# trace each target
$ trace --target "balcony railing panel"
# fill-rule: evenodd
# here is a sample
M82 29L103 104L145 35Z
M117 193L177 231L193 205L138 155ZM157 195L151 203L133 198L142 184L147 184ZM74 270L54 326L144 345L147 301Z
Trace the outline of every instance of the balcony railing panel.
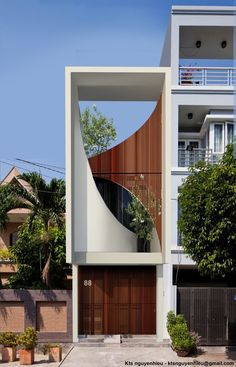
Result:
M206 68L200 67L179 67L179 85L210 86L231 86L236 85L236 68L230 67L204 67Z
M190 150L182 149L178 149L178 166L181 167L188 167L197 163L200 161L204 161L204 162L213 164L217 162L221 156L221 155L212 153L212 149L194 148L196 149Z

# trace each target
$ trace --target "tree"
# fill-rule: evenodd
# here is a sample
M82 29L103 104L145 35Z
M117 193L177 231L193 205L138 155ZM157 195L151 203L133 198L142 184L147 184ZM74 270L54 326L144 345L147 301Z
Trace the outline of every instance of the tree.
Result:
M181 211L181 216L179 222L179 228L183 236L183 247L185 251L197 264L200 273L214 277L225 277L226 275L236 271L236 161L233 155L233 146L229 145L226 152L221 160L218 164L212 165L201 162L190 168L190 174L185 181L181 188L179 200Z
M64 226L65 200L65 184L64 180L54 178L48 183L43 179L41 175L35 172L21 174L18 178L28 182L29 188L24 187L18 182L3 185L0 190L0 198L4 199L0 203L0 227L1 229L5 228L8 221L8 217L7 214L9 210L17 208L26 208L30 209L30 213L27 224L32 236L39 236L38 230L38 226L40 223L40 237L38 237L38 241L43 245L43 256L42 279L48 287L50 284L50 267L52 258L51 231L55 228L63 230Z
M85 151L88 157L90 157L101 153L107 150L111 143L115 140L117 136L116 131L113 125L113 119L107 119L102 113L98 111L96 106L94 104L92 113L88 107L84 110L81 116L80 120L82 127L82 134L84 145Z
M45 230L43 222L40 219L34 220L33 226L30 222L29 217L24 224L20 227L18 234L18 239L16 243L11 249L11 253L14 257L18 265L18 272L9 278L9 288L41 288L45 287L42 281L42 270L44 265L47 261L47 255L45 251ZM49 249L51 255L50 266L50 286L54 288L61 287L65 278L67 269L66 267L65 248L65 230L64 226L59 227L57 226L52 226L48 228L47 237L47 246Z

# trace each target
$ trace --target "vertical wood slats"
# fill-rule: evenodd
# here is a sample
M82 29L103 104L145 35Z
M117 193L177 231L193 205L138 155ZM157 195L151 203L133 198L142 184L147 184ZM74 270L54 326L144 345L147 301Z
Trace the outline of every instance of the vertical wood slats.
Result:
M178 293L177 312L184 314L189 326L190 330L198 333L201 337L201 345L236 345L236 288L198 287L178 287Z
M130 268L120 267L86 267L80 267L79 272L79 334L155 334L156 330L156 319L155 315L156 301L156 275L155 267L134 267ZM85 286L83 282L91 280L91 286Z

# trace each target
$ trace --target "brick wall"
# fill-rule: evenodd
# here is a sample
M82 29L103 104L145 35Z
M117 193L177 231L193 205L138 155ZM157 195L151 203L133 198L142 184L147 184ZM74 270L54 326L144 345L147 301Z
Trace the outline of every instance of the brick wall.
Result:
M0 302L0 332L6 331L10 330L14 332L20 332L24 330L24 303L22 302L15 302L9 301L11 302Z
M4 289L0 291L0 331L11 331L18 332L23 331L26 327L31 326L35 327L38 332L38 340L41 342L72 342L72 292L68 290L16 290Z

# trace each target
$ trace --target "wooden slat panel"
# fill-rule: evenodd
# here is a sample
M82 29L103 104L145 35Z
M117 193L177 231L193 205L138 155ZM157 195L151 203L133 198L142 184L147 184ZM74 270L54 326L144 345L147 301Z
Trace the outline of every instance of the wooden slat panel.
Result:
M130 325L129 327L130 316L129 314L130 308L128 304L119 304L119 334L129 334L130 332Z
M224 289L213 288L209 290L209 295L208 293L209 301L209 306L208 336L208 345L222 345L226 343L226 330L225 307L225 296Z
M130 307L130 333L136 335L134 334L139 334L140 330L142 330L142 304L131 304Z
M79 334L155 334L156 326L156 319L155 312L156 302L155 267L106 267L81 267L79 278ZM91 286L84 286L84 280L92 280Z
M226 319L226 328L227 326L226 333L229 346L230 345L236 345L236 288L226 289L227 293L227 300Z
M140 334L155 334L156 332L156 316L155 311L156 305L155 303L151 303L149 304L143 304L142 307L142 333Z
M190 310L191 313L190 328L191 331L196 331L197 329L198 334L201 335L201 340L202 344L207 344L208 336L208 326L207 328L208 322L208 289L202 289L195 288L197 289L191 290L191 299L193 296L193 302L192 306Z
M93 321L94 325L93 326L93 330L95 335L103 334L104 329L103 322L104 321L103 318L103 305L94 304L93 311Z
M236 345L236 288L231 288L209 287L203 288L195 287L181 288L178 288L178 313L183 313L189 324L191 330L197 332L201 337L201 345Z

